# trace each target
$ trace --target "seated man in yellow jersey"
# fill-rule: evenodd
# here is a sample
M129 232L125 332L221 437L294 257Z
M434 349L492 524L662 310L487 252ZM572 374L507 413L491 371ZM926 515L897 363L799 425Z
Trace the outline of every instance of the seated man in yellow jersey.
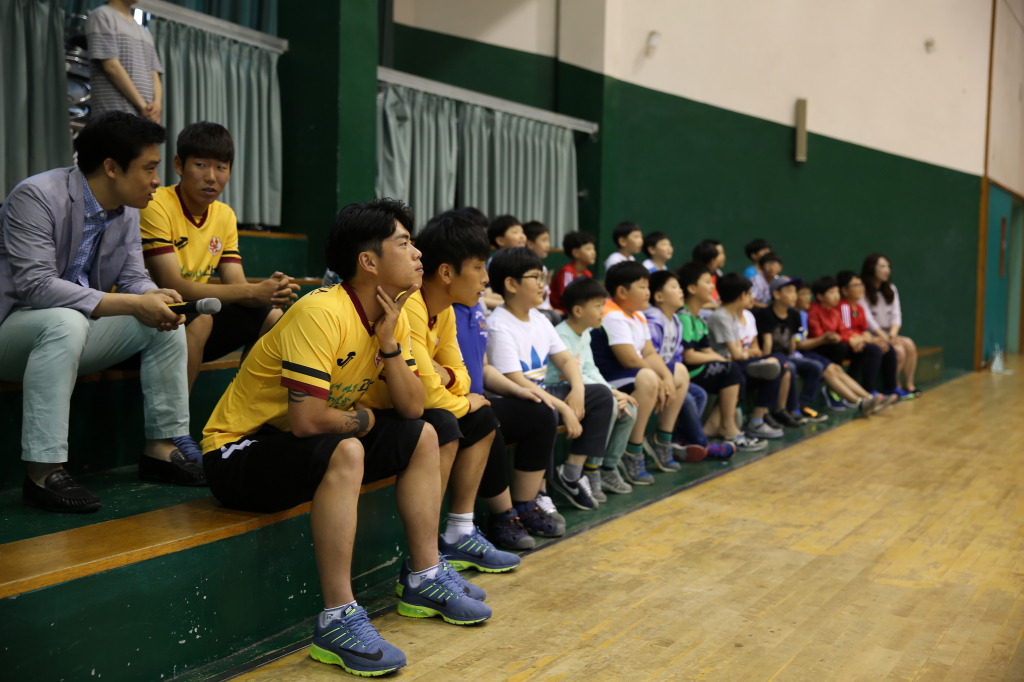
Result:
M440 498L438 433L422 419L425 392L411 348L408 319L402 307L422 282L420 252L411 244L408 213L400 201L382 199L344 207L325 242L327 264L344 282L319 289L302 298L285 317L257 342L215 409L203 433L204 468L212 492L226 507L272 513L312 500L310 521L325 607L315 626L311 657L362 674L382 674L405 665L405 655L380 637L355 601L349 580L361 484L396 476L395 496L409 546L411 571L402 575L399 614L416 617L442 616L448 622L467 625L490 617L490 608L470 596L471 589L438 554L437 533ZM374 410L362 402L365 393L385 375L394 410Z
M442 495L450 483L451 491L446 529L439 539L440 551L451 565L460 570L471 567L483 572L507 572L521 564L518 555L498 550L475 525L473 512L478 491L498 425L498 420L487 399L470 391L470 377L459 348L453 303L475 306L489 282L485 264L491 252L487 236L468 218L450 211L432 219L417 236L416 245L421 252L424 272L422 288L410 296L405 308L411 331L412 350L426 394L427 409L423 418L434 426L440 437ZM388 408L391 404L387 385L378 383L371 390L367 403ZM452 434L450 443L441 438L444 433Z
M174 167L180 179L179 185L158 188L149 206L140 212L142 245L146 266L158 286L176 289L186 301L217 297L223 304L220 312L212 316L194 314L186 316L186 335L188 343L188 385L190 391L202 362L216 359L242 347L250 348L280 317L284 308L297 298L298 285L280 272L260 283L247 283L238 246L237 222L234 210L217 200L230 179L234 153L233 140L228 130L219 124L202 121L186 126L178 135ZM209 278L216 273L220 278L221 284L209 284Z

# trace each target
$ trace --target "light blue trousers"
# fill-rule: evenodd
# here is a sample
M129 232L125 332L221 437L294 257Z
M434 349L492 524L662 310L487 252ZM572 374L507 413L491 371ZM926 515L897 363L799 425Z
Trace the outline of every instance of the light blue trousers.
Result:
M0 381L23 382L22 459L31 462L62 463L68 460L68 430L71 394L78 376L97 372L141 352L141 374L146 439L164 439L188 434L189 412L186 366L187 348L184 326L172 332L162 332L146 327L129 315L91 320L78 311L66 308L40 309L20 308L11 312L0 326ZM120 411L123 406L110 404L109 410Z
M611 426L609 433L605 454L603 458L588 457L588 463L594 465L615 468L623 455L636 419L637 408L632 405L628 405L620 417L617 405L613 409Z

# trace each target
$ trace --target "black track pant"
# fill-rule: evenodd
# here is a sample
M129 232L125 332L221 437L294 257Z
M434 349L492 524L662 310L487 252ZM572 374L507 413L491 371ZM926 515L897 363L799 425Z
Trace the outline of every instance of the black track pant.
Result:
M517 470L528 472L547 470L551 465L557 428L557 413L544 404L515 398L492 398L490 406L501 424L495 435L478 491L478 497L488 498L496 496L509 487L509 465L506 447L508 443L516 443L514 465Z

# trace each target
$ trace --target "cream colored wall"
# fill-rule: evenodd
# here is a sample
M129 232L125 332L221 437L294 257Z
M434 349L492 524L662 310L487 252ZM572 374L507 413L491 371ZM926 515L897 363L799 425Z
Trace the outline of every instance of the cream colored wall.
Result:
M983 173L992 0L704 0L561 0L558 20L555 0L395 0L396 22L537 54L558 55L560 60L635 84L791 126L796 98L808 98L810 131L911 158L979 175ZM1020 146L1020 116L1008 110L1000 137ZM1003 175L1018 181L1024 173L1015 153ZM651 56L643 52L650 31L658 31L661 40ZM929 53L924 45L933 38L935 49ZM1016 56L1015 68L1024 69L1024 60ZM1024 0L1008 0L1016 6L1024 6Z
M993 70L991 123L989 145L989 176L1017 194L1024 195L1024 0L997 0L996 23Z
M437 32L546 56L556 56L556 0L394 0L394 22ZM598 8L604 0L595 0L592 4Z

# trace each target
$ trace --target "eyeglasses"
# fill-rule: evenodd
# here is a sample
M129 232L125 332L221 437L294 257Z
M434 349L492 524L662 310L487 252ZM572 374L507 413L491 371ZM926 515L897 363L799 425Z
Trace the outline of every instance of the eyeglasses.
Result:
M538 280L538 284L542 279L544 274L534 274L532 275L525 275L521 276L520 280L530 279L534 279Z

